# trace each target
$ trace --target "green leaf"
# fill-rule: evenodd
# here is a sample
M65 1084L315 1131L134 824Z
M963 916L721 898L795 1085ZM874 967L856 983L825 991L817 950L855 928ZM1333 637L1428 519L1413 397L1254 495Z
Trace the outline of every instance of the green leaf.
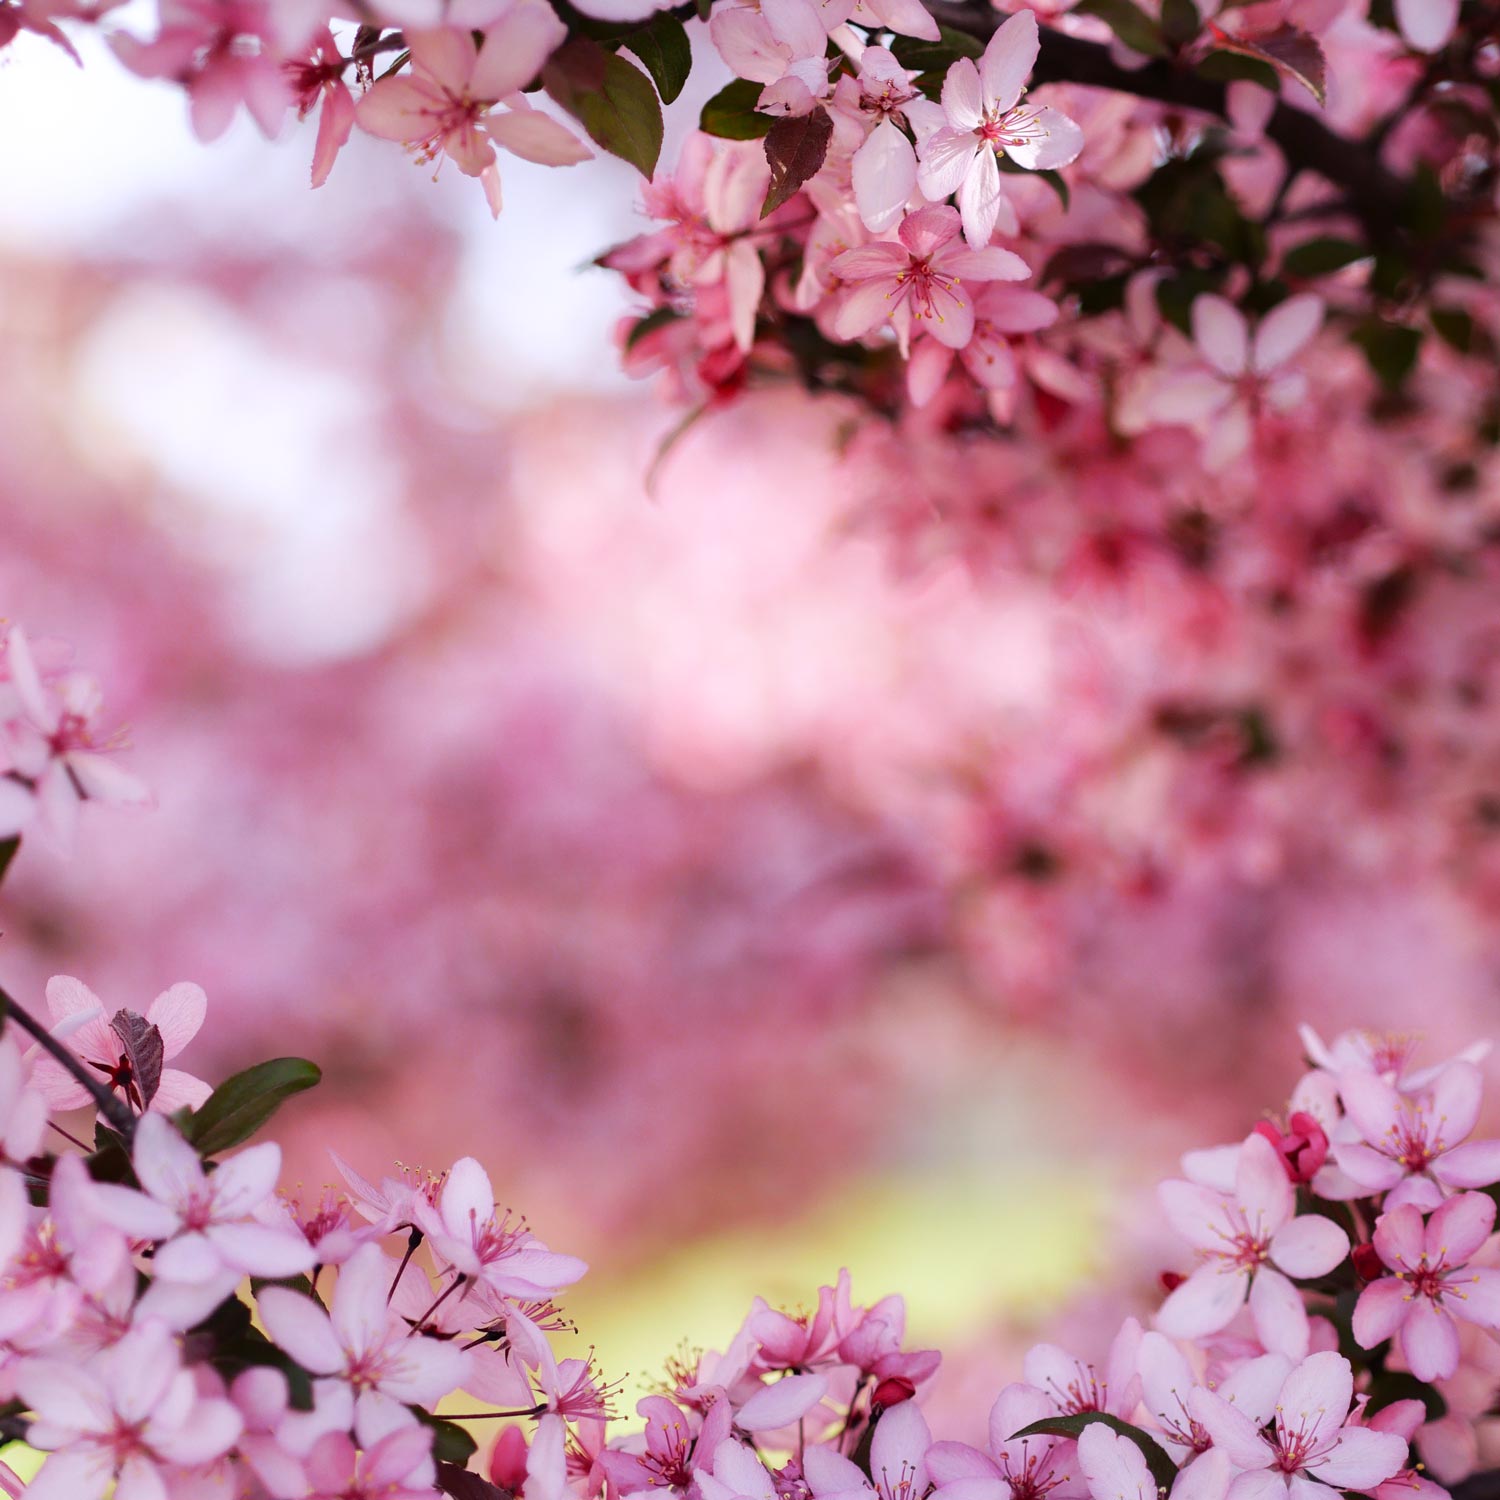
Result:
M1148 16L1128 0L1081 0L1074 10L1074 14L1094 16L1104 21L1111 29L1120 42L1132 50L1147 56L1162 56L1168 50L1158 27Z
M1273 93L1279 92L1280 81L1275 69L1270 63L1253 57L1219 49L1208 53L1196 66L1196 72L1206 79L1225 83L1243 81L1255 83Z
M681 315L671 307L660 307L640 319L632 326L625 339L624 349L628 354L638 342L660 328L680 319Z
M510 1492L454 1463L440 1462L437 1467L436 1489L453 1500L511 1500Z
M1047 1435L1077 1438L1090 1423L1101 1422L1120 1435L1129 1438L1140 1450L1156 1484L1163 1493L1169 1492L1177 1476L1177 1470L1166 1451L1145 1431L1106 1413L1092 1411L1043 1419L1011 1435L1012 1439L1035 1435Z
M303 1059L289 1057L263 1062L236 1074L221 1084L189 1120L188 1138L204 1157L218 1154L244 1142L268 1121L285 1100L318 1084L322 1074L316 1065Z
M423 1423L434 1431L433 1458L440 1463L447 1463L462 1467L477 1450L477 1443L462 1426L438 1417L417 1406L407 1408Z
M901 36L896 37L889 48L904 68L919 72L945 70L955 61L964 57L977 60L983 53L984 44L969 33L939 26L940 35L937 41Z
M653 176L662 145L664 128L660 102L648 78L639 69L591 40L575 36L554 53L542 71L546 91L561 107L578 119L591 139L603 149L636 167L648 180Z
M669 13L660 11L646 28L628 35L623 43L644 65L651 76L663 103L670 104L679 96L691 71L692 61L691 45L682 23Z
M1223 32L1215 33L1221 48L1267 63L1280 75L1298 81L1309 91L1320 106L1326 102L1326 61L1319 42L1310 34L1288 24L1270 33L1258 36L1253 40L1240 38Z
M1474 344L1475 324L1469 314L1457 308L1433 308L1430 313L1430 320L1435 331L1453 348L1460 353L1467 354L1473 350Z
M1161 28L1167 42L1174 48L1180 48L1197 37L1202 27L1202 22L1194 0L1163 0L1161 8Z
M776 120L766 137L766 157L771 170L770 185L761 210L761 216L765 217L791 199L822 168L833 133L833 122L826 109L819 107L804 116L785 116Z
M20 847L20 837L17 835L0 841L0 882L3 880Z
M700 129L708 134L727 139L739 140L758 139L768 134L774 122L772 117L754 112L764 86L749 80L735 79L704 104L700 117Z
M1332 236L1323 236L1303 242L1287 252L1283 260L1283 271L1292 276L1310 278L1328 275L1370 255L1367 248L1355 242Z
M1400 388L1415 366L1420 350L1422 334L1416 329L1371 318L1360 324L1352 335L1353 341L1361 347L1372 370L1388 390L1394 391Z

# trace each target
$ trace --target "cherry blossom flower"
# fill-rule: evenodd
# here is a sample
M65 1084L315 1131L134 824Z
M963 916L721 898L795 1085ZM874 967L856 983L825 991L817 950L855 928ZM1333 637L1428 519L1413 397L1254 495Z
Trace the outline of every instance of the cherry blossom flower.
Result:
M1382 1262L1396 1274L1372 1282L1362 1291L1354 1312L1353 1333L1363 1347L1372 1348L1399 1333L1402 1352L1414 1376L1426 1382L1449 1377L1457 1370L1460 1350L1455 1318L1500 1333L1500 1271L1468 1265L1493 1230L1497 1205L1489 1196L1467 1191L1444 1201L1424 1224L1421 1211L1409 1202L1383 1213L1376 1226L1374 1244Z
M136 1111L142 1110L142 1097L129 1051L111 1025L99 998L78 979L61 974L48 981L45 994L54 1031L87 1067L99 1073L101 1081ZM164 1058L175 1058L201 1029L208 1005L202 988L192 983L176 983L157 996L147 1008L144 1019L161 1033ZM38 1056L33 1065L33 1085L53 1109L63 1110L81 1107L91 1102L89 1092L60 1065L47 1056ZM212 1092L208 1083L176 1068L164 1068L148 1108L164 1113L201 1106Z
M1096 1411L1122 1417L1130 1415L1138 1403L1140 1389L1136 1371L1142 1328L1134 1318L1126 1319L1111 1344L1102 1376L1095 1366L1076 1358L1055 1345L1043 1342L1032 1346L1024 1357L1023 1372L1027 1384L1045 1394L1056 1414L1072 1416Z
M1139 1360L1142 1402L1155 1424L1163 1445L1179 1465L1212 1448L1212 1437L1192 1412L1196 1391L1209 1388L1249 1417L1260 1428L1271 1422L1276 1398L1292 1364L1284 1355L1268 1354L1244 1360L1213 1386L1196 1377L1179 1347L1160 1332L1150 1331L1141 1338Z
M803 1477L812 1494L819 1500L834 1496L847 1500L910 1500L926 1494L929 1486L926 1456L933 1444L927 1422L915 1403L908 1401L885 1412L876 1424L870 1452L870 1478L852 1462L829 1447L810 1447L802 1457Z
M64 850L72 847L79 805L86 799L125 806L150 800L145 785L113 763L105 753L110 744L99 739L96 722L103 704L97 684L89 677L73 672L51 682L44 682L23 629L12 625L6 637L5 664L23 716L0 728L0 743L10 760L8 775L0 779L0 836L9 836L25 826L36 810Z
M709 36L725 63L739 76L767 86L759 107L780 113L805 114L829 91L829 80L825 52L827 37L824 22L812 0L760 0L759 5L735 4L717 6L709 19Z
M765 1466L749 1447L735 1439L726 1439L718 1444L713 1453L711 1467L701 1468L697 1474L697 1485L704 1500L776 1500L777 1487L774 1479Z
M1076 1492L1073 1471L1076 1443L1071 1439L1047 1435L1015 1436L1027 1427L1056 1415L1055 1407L1045 1394L1030 1385L1012 1384L1003 1389L989 1413L987 1454L960 1442L944 1441L931 1445L925 1456L928 1475L940 1500L1042 1500L1055 1493L1054 1500L1065 1500Z
M881 241L848 251L833 261L830 270L851 284L835 318L835 326L841 338L860 338L889 318L903 354L908 353L914 324L950 349L962 349L974 335L975 321L971 293L959 291L963 282L1013 281L1030 275L1025 262L1011 252L997 248L971 250L957 243L960 229L959 214L948 206L931 206L906 216L899 229L899 242Z
M460 1275L481 1281L503 1296L546 1297L578 1280L588 1268L577 1258L551 1252L524 1228L498 1218L489 1176L474 1158L464 1157L448 1172L435 1208L419 1200L416 1204L417 1221L429 1237L435 1254Z
M1307 1356L1289 1372L1277 1399L1274 1431L1268 1435L1254 1425L1252 1418L1210 1391L1201 1392L1195 1404L1196 1413L1233 1466L1240 1472L1229 1487L1230 1500L1277 1500L1286 1495L1296 1500L1316 1500L1323 1491L1314 1487L1318 1483L1335 1490L1371 1490L1395 1475L1406 1461L1406 1444L1401 1437L1353 1425L1349 1419L1354 1377L1348 1360L1327 1350Z
M1202 1263L1168 1298L1157 1315L1158 1328L1175 1337L1198 1338L1226 1327L1248 1299L1258 1335L1267 1348L1296 1359L1307 1352L1307 1319L1300 1295L1287 1277L1321 1276L1332 1270L1349 1252L1349 1238L1332 1220L1315 1214L1296 1216L1294 1191L1275 1149L1260 1134L1252 1134L1241 1147L1233 1196L1181 1179L1162 1183L1157 1195L1173 1228L1192 1244Z
M147 1500L168 1494L163 1469L208 1463L228 1451L240 1433L241 1419L231 1402L198 1396L191 1373L181 1367L174 1339L162 1324L148 1324L127 1334L118 1344L84 1364L42 1357L23 1362L17 1379L22 1398L36 1415L28 1434L29 1443L51 1454L25 1492L30 1500L99 1500L113 1482L118 1500Z
M992 36L978 64L964 57L949 66L940 101L948 121L922 143L918 183L926 197L937 201L957 192L966 240L975 250L987 247L997 227L1008 236L1019 232L1019 220L1000 183L997 152L1029 170L1057 169L1075 160L1083 146L1083 133L1072 119L1050 107L1023 105L1020 101L1039 50L1039 31L1034 13L1022 10L1009 18Z
M911 74L885 47L871 46L861 52L857 81L841 77L834 100L868 132L852 158L851 182L855 203L864 225L875 234L892 228L904 214L917 184L917 155L907 128L923 136L940 127L943 117L940 108L920 93Z
M0 1160L16 1166L23 1165L40 1151L47 1124L47 1101L41 1090L34 1086L31 1069L8 1034L0 1034Z
M266 136L273 136L282 124L291 95L276 49L277 38L273 9L262 0L161 0L159 34L149 43L125 33L116 33L110 41L122 64L141 77L183 80L189 93L191 126L200 140L209 142L224 134L242 104Z
M356 123L373 135L403 143L424 163L446 156L465 174L482 180L493 214L501 212L500 182L495 150L496 144L527 160L548 165L572 165L592 157L593 152L562 124L531 106L520 91L535 78L545 61L565 38L566 28L542 0L518 0L486 33L482 49L468 32L448 27L410 34L411 71L380 79L356 106Z
M1482 1078L1473 1063L1460 1060L1446 1065L1428 1087L1406 1094L1373 1073L1351 1073L1340 1076L1339 1087L1349 1122L1357 1134L1354 1140L1335 1139L1334 1152L1342 1171L1367 1192L1387 1192L1387 1210L1409 1202L1430 1210L1451 1190L1481 1188L1500 1181L1500 1140L1469 1141L1478 1118L1482 1092Z
M637 1412L646 1419L646 1426L635 1450L607 1449L598 1456L603 1471L622 1496L644 1493L686 1495L699 1471L710 1466L720 1445L729 1438L730 1412L728 1401L715 1401L700 1431L684 1410L663 1396L646 1396L637 1403Z
M1138 1443L1100 1423L1090 1423L1077 1441L1077 1457L1092 1500L1156 1500L1161 1494ZM1233 1470L1223 1451L1212 1449L1177 1474L1167 1494L1173 1500L1223 1500L1230 1487Z
M391 1432L359 1452L346 1433L327 1433L314 1447L307 1458L308 1500L430 1500L436 1473L431 1454L432 1434L429 1428L413 1424Z
M311 171L311 186L318 187L325 183L339 152L350 138L355 120L355 100L343 78L350 61L342 55L331 31L325 28L316 38L310 53L305 59L284 63L299 120L304 120L316 108L320 113Z
M206 1173L197 1153L165 1117L153 1112L142 1117L136 1129L132 1159L144 1192L107 1183L95 1184L94 1197L99 1215L128 1234L158 1242L152 1261L154 1275L167 1282L210 1283L226 1272L281 1278L312 1270L314 1250L300 1234L256 1222L252 1217L274 1190L281 1163L280 1147L268 1141L221 1160L212 1174Z
M430 1408L462 1383L466 1369L466 1357L456 1346L411 1332L391 1311L388 1302L393 1276L390 1264L378 1245L362 1246L341 1268L328 1313L306 1295L286 1288L266 1287L257 1300L264 1323L275 1341L316 1377L328 1404L329 1419L346 1428L352 1422L362 1442L367 1445L412 1420L404 1406L415 1403Z

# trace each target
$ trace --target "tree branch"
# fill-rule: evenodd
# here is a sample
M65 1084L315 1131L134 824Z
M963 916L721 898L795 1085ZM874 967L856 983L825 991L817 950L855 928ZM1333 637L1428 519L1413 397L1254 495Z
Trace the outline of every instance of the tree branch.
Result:
M73 1052L57 1040L1 987L0 1002L5 1018L12 1020L35 1039L46 1052L89 1092L101 1112L115 1129L128 1141L133 1137L135 1118L123 1102L110 1090L91 1075Z
M1283 152L1290 169L1311 171L1342 190L1352 214L1361 221L1372 244L1387 243L1397 235L1406 185L1361 142L1338 134L1310 112L1279 102L1264 132ZM1121 68L1106 47L1042 26L1040 55L1032 76L1034 84L1061 82L1111 90L1227 119L1227 88L1169 60L1155 60L1136 70ZM983 0L927 0L927 7L941 23L986 41L1004 18Z

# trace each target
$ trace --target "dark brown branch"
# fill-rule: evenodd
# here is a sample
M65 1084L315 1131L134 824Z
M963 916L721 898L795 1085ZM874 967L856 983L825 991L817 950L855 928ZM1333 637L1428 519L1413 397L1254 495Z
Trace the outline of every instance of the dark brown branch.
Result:
M1312 172L1341 189L1352 214L1360 220L1373 244L1389 241L1399 230L1406 185L1359 141L1337 134L1314 114L1282 102L1278 104L1264 132L1282 151L1291 169ZM1227 119L1227 88L1169 60L1155 60L1134 71L1119 67L1106 47L1043 26L1040 52L1033 83L1064 82L1121 92L1187 110ZM927 0L928 9L943 24L987 41L1003 18L990 5L974 0Z
M0 1004L7 1020L12 1020L35 1039L45 1051L86 1089L112 1127L128 1141L133 1135L135 1122L134 1117L122 1101L109 1089L92 1076L73 1052L57 1040L1 987Z

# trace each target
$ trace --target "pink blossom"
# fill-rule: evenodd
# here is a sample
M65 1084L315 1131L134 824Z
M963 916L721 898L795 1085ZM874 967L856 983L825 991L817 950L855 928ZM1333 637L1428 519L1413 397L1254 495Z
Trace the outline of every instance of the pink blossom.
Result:
M981 288L974 297L974 332L969 342L957 353L964 367L981 387L989 391L1008 391L1017 381L1017 363L1011 341L1013 336L1037 332L1053 325L1060 314L1056 302L1038 292L1004 283L992 283ZM914 345L908 367L908 391L915 406L922 406L932 399L952 369L954 352L935 338L923 338Z
M431 1456L432 1434L429 1428L414 1424L392 1431L359 1452L346 1433L327 1433L313 1448L306 1461L306 1473L311 1488L306 1500L430 1500L436 1471Z
M1087 1425L1077 1442L1077 1457L1092 1500L1158 1500L1160 1492L1138 1443L1099 1422ZM1214 1448L1177 1474L1167 1495L1173 1500L1223 1500L1229 1489L1232 1473L1230 1462L1221 1450Z
M1225 1328L1248 1299L1256 1330L1266 1348L1297 1358L1307 1352L1307 1319L1300 1294L1287 1277L1319 1276L1331 1271L1349 1252L1349 1238L1332 1220L1315 1214L1296 1216L1294 1191L1276 1151L1262 1135L1252 1134L1240 1148L1234 1194L1226 1195L1197 1183L1178 1180L1162 1183L1157 1195L1173 1228L1192 1244L1202 1264L1168 1297L1156 1319L1162 1331L1181 1338L1198 1338Z
M206 1173L197 1153L164 1116L153 1112L142 1117L136 1129L132 1158L143 1192L106 1183L95 1184L94 1195L100 1217L133 1236L158 1242L152 1261L154 1275L168 1282L211 1283L227 1272L278 1278L308 1272L315 1262L312 1248L300 1234L259 1223L252 1218L274 1190L281 1163L280 1147L271 1142L257 1144L220 1161L212 1174Z
M1466 1191L1444 1201L1424 1224L1421 1211L1409 1202L1381 1214L1373 1242L1382 1262L1396 1274L1369 1283L1361 1294L1352 1319L1355 1337L1364 1348L1372 1348L1399 1333L1401 1349L1414 1376L1425 1381L1447 1378L1457 1370L1460 1350L1455 1318L1500 1333L1500 1271L1468 1265L1493 1229L1497 1205L1488 1195Z
M147 1324L130 1332L116 1345L83 1364L40 1358L23 1362L17 1379L21 1395L36 1417L29 1430L29 1443L51 1454L25 1492L29 1500L99 1500L113 1481L118 1500L150 1500L168 1493L162 1471L170 1466L207 1464L228 1451L240 1433L241 1418L230 1402L198 1396L192 1374L181 1367L176 1344L163 1324Z
M370 134L403 143L424 163L446 155L464 174L482 179L492 211L498 216L501 204L496 144L525 159L549 165L571 165L590 158L593 152L562 124L532 107L520 91L535 78L545 61L564 39L567 31L549 7L537 0L518 0L486 34L482 50L467 31L450 28L413 32L409 37L411 72L380 79L356 107L356 122Z
M962 1443L945 1441L931 1445L924 1460L938 1500L1046 1500L1067 1500L1079 1492L1072 1465L1076 1448L1074 1440L1050 1435L1015 1436L1025 1428L1056 1415L1056 1408L1044 1393L1029 1385L1011 1384L1000 1393L989 1415L987 1453Z
M261 1316L274 1341L317 1378L331 1414L339 1415L339 1425L348 1426L351 1420L362 1441L369 1443L412 1420L403 1407L413 1402L429 1408L461 1384L468 1364L458 1347L412 1332L392 1312L388 1302L393 1277L390 1263L376 1244L361 1247L340 1270L329 1312L301 1293L280 1287L264 1287L257 1298Z
M941 200L956 192L966 239L975 250L988 246L997 227L1008 236L1019 232L1019 218L1002 188L996 157L1000 151L1028 170L1057 169L1073 161L1083 148L1083 133L1072 119L1050 107L1022 105L1020 101L1040 47L1036 15L1026 10L1011 16L992 36L978 65L964 57L949 66L940 100L948 122L922 142L918 184L929 199Z
M320 113L311 171L312 187L319 187L325 183L338 154L350 137L355 120L355 101L343 77L350 61L341 54L331 31L325 28L317 37L311 53L301 61L288 61L285 65L299 119L304 120L316 108Z
M889 318L903 354L908 353L914 324L951 349L962 349L974 335L975 321L971 294L959 292L963 281L1020 280L1030 274L1025 262L1011 252L996 248L971 251L956 243L960 229L959 213L947 206L931 206L908 215L901 223L898 242L880 241L846 252L833 261L830 270L851 284L836 317L835 328L841 338L860 338Z
M117 32L110 40L122 64L141 77L180 80L188 89L192 127L200 141L213 141L225 132L242 103L268 138L278 132L291 97L276 49L278 39L273 10L262 0L161 0L159 33L151 43Z
M709 20L709 36L724 61L738 76L766 85L774 91L769 98L763 94L760 108L771 107L782 113L805 114L828 92L828 71L825 55L827 37L822 17L812 0L761 0L758 5L734 4L717 6Z
M78 979L61 974L48 981L45 994L54 1032L105 1084L137 1112L142 1109L141 1093L129 1054L112 1026L98 997ZM147 1008L144 1019L161 1033L164 1058L175 1058L201 1029L208 1003L201 987L180 981L158 995ZM33 1066L33 1084L53 1109L65 1110L87 1105L91 1098L87 1090L50 1057L38 1056ZM162 1068L158 1089L149 1102L150 1110L170 1113L184 1106L198 1108L213 1092L207 1082L176 1068Z
M1461 1060L1447 1064L1428 1086L1411 1093L1400 1092L1383 1078L1372 1073L1347 1073L1339 1077L1339 1089L1355 1139L1335 1139L1334 1152L1341 1170L1366 1192L1385 1192L1387 1210L1409 1201L1427 1210L1437 1205L1449 1190L1485 1187L1500 1180L1500 1140L1469 1141L1478 1118L1482 1092L1482 1078L1473 1063Z
M79 804L86 800L125 805L144 803L149 795L143 783L114 764L105 753L112 746L98 738L97 721L103 703L95 680L74 672L44 682L23 629L12 625L5 640L5 666L20 709L20 717L0 727L0 752L9 762L8 770L0 774L0 838L21 831L36 810L63 849L71 849Z
M355 1209L371 1223L374 1233L381 1235L415 1225L418 1203L431 1207L436 1203L446 1178L429 1172L403 1168L400 1178L384 1177L378 1187L361 1175L335 1151L329 1151L333 1162L353 1196Z
M631 1445L634 1451L610 1448L599 1454L599 1464L622 1497L647 1492L686 1495L699 1470L711 1466L720 1444L729 1438L730 1414L728 1401L720 1400L712 1405L700 1431L685 1410L663 1396L646 1396L637 1403L637 1412L647 1419L644 1433Z
M877 234L892 228L903 215L916 188L918 157L906 129L910 128L922 137L941 126L942 111L916 89L914 74L901 66L889 49L872 45L862 51L857 82L841 79L835 98L866 136L854 153L851 166L851 183L856 205L865 227Z
M697 1474L697 1485L703 1500L776 1500L777 1486L772 1476L751 1448L733 1438L719 1442L712 1455L712 1466L700 1469Z
M588 1268L577 1258L548 1251L524 1226L513 1225L508 1217L498 1218L489 1176L475 1159L465 1156L448 1172L435 1208L419 1200L416 1205L417 1221L429 1237L435 1254L463 1277L479 1280L503 1296L547 1297L578 1280Z
M47 1102L41 1090L34 1086L31 1069L8 1034L0 1034L0 1160L18 1166L23 1165L41 1150L47 1124Z
M1195 1376L1179 1347L1159 1332L1146 1332L1140 1343L1139 1367L1143 1405L1151 1417L1169 1454L1180 1464L1212 1448L1212 1438L1192 1410L1199 1391L1210 1389L1248 1416L1259 1429L1272 1420L1276 1398L1291 1367L1291 1361L1279 1354L1266 1354L1243 1361L1213 1386Z
M1314 1500L1324 1492L1309 1487L1315 1481L1336 1490L1372 1490L1401 1470L1407 1456L1403 1438L1353 1425L1349 1419L1354 1382L1350 1363L1335 1352L1311 1354L1292 1369L1281 1388L1276 1404L1274 1433L1268 1435L1254 1425L1253 1418L1211 1392L1203 1391L1196 1405L1197 1415L1239 1474L1229 1488L1230 1500Z
M926 1493L930 1485L925 1456L933 1445L927 1422L915 1403L909 1401L885 1411L876 1423L870 1451L870 1478L852 1462L829 1447L809 1447L803 1456L803 1479L816 1500L837 1496L841 1500L908 1500Z

